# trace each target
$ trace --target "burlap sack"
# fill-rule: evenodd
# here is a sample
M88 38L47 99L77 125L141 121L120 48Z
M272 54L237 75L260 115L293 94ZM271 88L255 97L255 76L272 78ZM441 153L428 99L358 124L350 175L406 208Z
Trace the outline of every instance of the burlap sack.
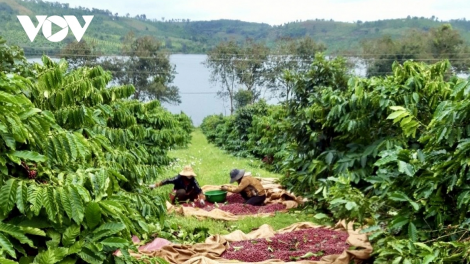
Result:
M190 245L167 245L158 250L152 252L142 251L138 254L132 254L137 257L144 255L151 256L157 256L165 259L171 263L196 264L236 263L241 264L247 264L249 263L231 260L227 260L220 257L227 247L227 242L251 239L272 237L277 233L281 233L310 228L327 228L337 230L347 231L349 235L347 242L350 246L354 246L362 249L354 250L346 250L337 255L331 255L322 257L320 261L309 261L285 262L273 259L255 263L261 264L272 263L329 264L348 264L352 261L358 263L369 258L373 250L365 234L359 234L360 230L352 230L352 223L347 224L343 221L339 221L334 228L315 225L308 222L297 223L274 232L272 228L268 225L263 225L258 229L246 234L238 230L226 235L215 235L206 239L205 243Z

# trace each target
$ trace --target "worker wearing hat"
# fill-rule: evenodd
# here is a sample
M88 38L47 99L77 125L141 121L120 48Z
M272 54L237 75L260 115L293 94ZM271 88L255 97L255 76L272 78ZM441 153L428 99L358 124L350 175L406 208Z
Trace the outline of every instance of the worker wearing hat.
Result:
M205 198L201 189L195 177L197 176L190 165L184 167L182 171L176 176L172 178L164 180L153 185L148 186L151 188L158 187L169 184L173 184L174 186L175 197L179 202L183 202L189 199L189 200L194 201L198 200L203 206ZM173 198L172 203L176 202Z
M249 173L245 173L245 170L233 169L230 173L230 179L231 177L230 183L237 181L238 187L233 186L229 186L223 185L220 189L223 190L234 193L240 193L245 200L246 204L255 205L263 205L266 198L266 191L262 185L260 181L253 177Z

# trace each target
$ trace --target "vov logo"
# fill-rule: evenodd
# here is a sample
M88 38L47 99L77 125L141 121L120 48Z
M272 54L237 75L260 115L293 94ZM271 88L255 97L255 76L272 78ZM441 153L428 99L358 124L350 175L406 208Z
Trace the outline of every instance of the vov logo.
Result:
M82 28L78 20L75 16L62 16L64 17L56 16L35 16L39 23L35 28L29 16L22 15L17 17L30 40L33 42L42 26L42 32L45 38L52 42L57 42L61 41L67 37L69 26L78 43L80 41L91 22L94 16L82 16L85 21L85 24ZM53 35L52 34L52 23L58 26L62 29Z

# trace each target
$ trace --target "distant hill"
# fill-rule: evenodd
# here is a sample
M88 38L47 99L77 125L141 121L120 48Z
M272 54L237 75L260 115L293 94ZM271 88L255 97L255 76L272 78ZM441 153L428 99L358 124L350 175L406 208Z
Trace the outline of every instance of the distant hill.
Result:
M251 38L257 41L264 41L271 46L276 38L283 37L290 37L294 38L309 36L326 44L330 53L347 50L355 50L362 39L379 37L386 34L396 37L403 35L408 29L421 29L426 30L444 23L433 18L422 18L414 17L366 22L351 23L322 20L296 21L279 26L271 26L267 24L245 22L237 20L191 21L187 19L164 19L166 20L147 19L145 14L129 17L106 10L82 8L70 8L69 4L65 4L42 1L0 0L0 35L6 38L10 44L20 45L24 48L27 55L54 54L69 41L74 41L72 33L63 42L57 43L47 41L40 32L33 43L30 42L16 16L21 15L28 15L35 21L34 15L75 15L83 25L81 15L94 15L94 18L84 36L85 40L96 40L105 54L119 54L120 40L130 31L134 31L138 36L151 35L162 41L171 53L204 53L221 41L232 39L242 41L246 38ZM460 32L465 39L470 43L470 21L462 20L452 20L447 22Z

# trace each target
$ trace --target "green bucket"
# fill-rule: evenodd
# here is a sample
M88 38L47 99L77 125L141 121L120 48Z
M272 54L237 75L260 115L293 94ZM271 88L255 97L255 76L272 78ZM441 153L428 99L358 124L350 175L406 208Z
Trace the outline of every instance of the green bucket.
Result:
M206 196L206 200L210 202L224 202L226 199L227 193L226 191L218 190L214 190L212 191L208 191L203 194Z

